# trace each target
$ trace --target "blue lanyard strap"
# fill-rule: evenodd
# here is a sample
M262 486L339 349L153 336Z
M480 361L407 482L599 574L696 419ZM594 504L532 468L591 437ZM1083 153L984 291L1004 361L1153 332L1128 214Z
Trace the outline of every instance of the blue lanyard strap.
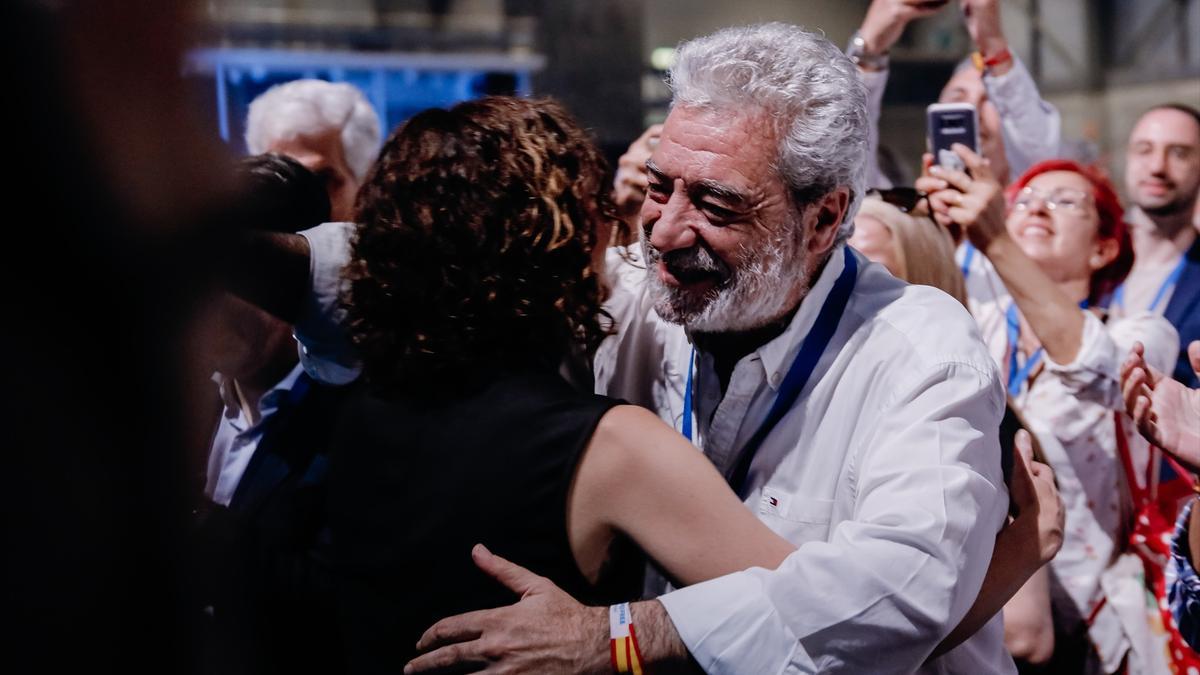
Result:
M1018 344L1020 333L1020 325L1017 307L1014 301L1009 307L1006 313L1006 319L1009 359L1008 391L1010 396L1017 397L1020 393L1022 386L1026 381L1040 362L1044 354L1044 349L1040 347L1027 359L1024 365L1018 368ZM1080 309L1086 309L1089 303L1086 299L1079 303Z
M969 276L971 264L976 253L976 248L971 243L967 242L964 246L964 256L961 268L962 275L965 281Z
M1020 326L1016 304L1012 303L1006 313L1006 321L1009 358L1008 391L1010 396L1017 397L1023 384L1041 360L1044 350L1039 347L1026 361L1023 367L1018 367L1018 344L1020 333Z
M1187 258L1186 253L1180 256L1180 260L1164 280L1156 292L1151 302L1147 308L1148 312L1156 312L1159 306L1168 292L1176 286L1186 265ZM1115 291L1113 295L1113 304L1124 309L1124 284L1121 284Z
M690 353L683 407L683 416L681 426L681 433L689 441L693 440L692 426L693 408L693 375L695 359L695 347L693 346Z
M820 310L813 326L804 340L778 391L776 398L765 419L741 451L729 477L729 485L737 492L741 489L746 479L751 462L762 443L777 424L792 407L811 378L824 352L834 336L856 283L857 275L857 261L849 247L844 247L845 265Z
M1148 311L1155 312L1167 293L1176 286L1178 281L1181 276L1186 264L1186 255L1181 255L1179 261L1160 286L1148 308Z

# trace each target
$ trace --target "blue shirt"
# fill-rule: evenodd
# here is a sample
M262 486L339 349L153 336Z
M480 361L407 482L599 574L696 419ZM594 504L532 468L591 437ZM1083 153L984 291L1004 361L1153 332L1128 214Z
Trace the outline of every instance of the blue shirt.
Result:
M217 377L225 407L213 439L210 450L205 493L214 502L225 506L229 505L263 435L267 421L276 413L296 383L303 370L298 364L278 383L263 395L258 402L258 421L252 424L248 415L238 404L236 396L232 391L232 382L225 381Z

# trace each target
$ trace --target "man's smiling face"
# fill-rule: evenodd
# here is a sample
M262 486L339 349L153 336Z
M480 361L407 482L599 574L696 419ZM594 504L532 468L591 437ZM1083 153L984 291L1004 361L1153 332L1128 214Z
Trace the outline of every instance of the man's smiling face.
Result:
M673 109L665 123L660 141L647 164L651 174L648 194L641 211L651 287L657 296L656 309L664 319L706 332L746 330L762 326L786 313L798 300L806 277L804 229L789 197L788 188L773 166L779 149L774 128L767 117L682 106Z

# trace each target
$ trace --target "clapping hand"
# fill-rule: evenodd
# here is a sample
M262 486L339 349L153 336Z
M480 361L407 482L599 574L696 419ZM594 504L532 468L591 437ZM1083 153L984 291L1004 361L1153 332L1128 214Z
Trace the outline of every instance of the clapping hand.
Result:
M1150 367L1145 361L1143 344L1135 343L1121 370L1122 391L1126 410L1133 419L1141 435L1153 444L1165 450L1193 471L1200 469L1200 389L1191 389ZM1188 352L1190 363L1194 371L1200 374L1200 340L1189 344Z

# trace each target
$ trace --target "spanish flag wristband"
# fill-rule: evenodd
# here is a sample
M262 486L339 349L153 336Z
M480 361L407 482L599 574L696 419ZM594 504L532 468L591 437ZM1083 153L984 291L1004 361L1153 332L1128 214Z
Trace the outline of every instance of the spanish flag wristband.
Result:
M971 54L971 59L974 66L981 72L988 72L990 69L1013 60L1010 50L1006 48L989 57L985 57L981 52L977 51Z
M643 675L642 659L638 645L632 619L629 602L610 606L610 649L613 668L615 673L632 673L636 675Z

